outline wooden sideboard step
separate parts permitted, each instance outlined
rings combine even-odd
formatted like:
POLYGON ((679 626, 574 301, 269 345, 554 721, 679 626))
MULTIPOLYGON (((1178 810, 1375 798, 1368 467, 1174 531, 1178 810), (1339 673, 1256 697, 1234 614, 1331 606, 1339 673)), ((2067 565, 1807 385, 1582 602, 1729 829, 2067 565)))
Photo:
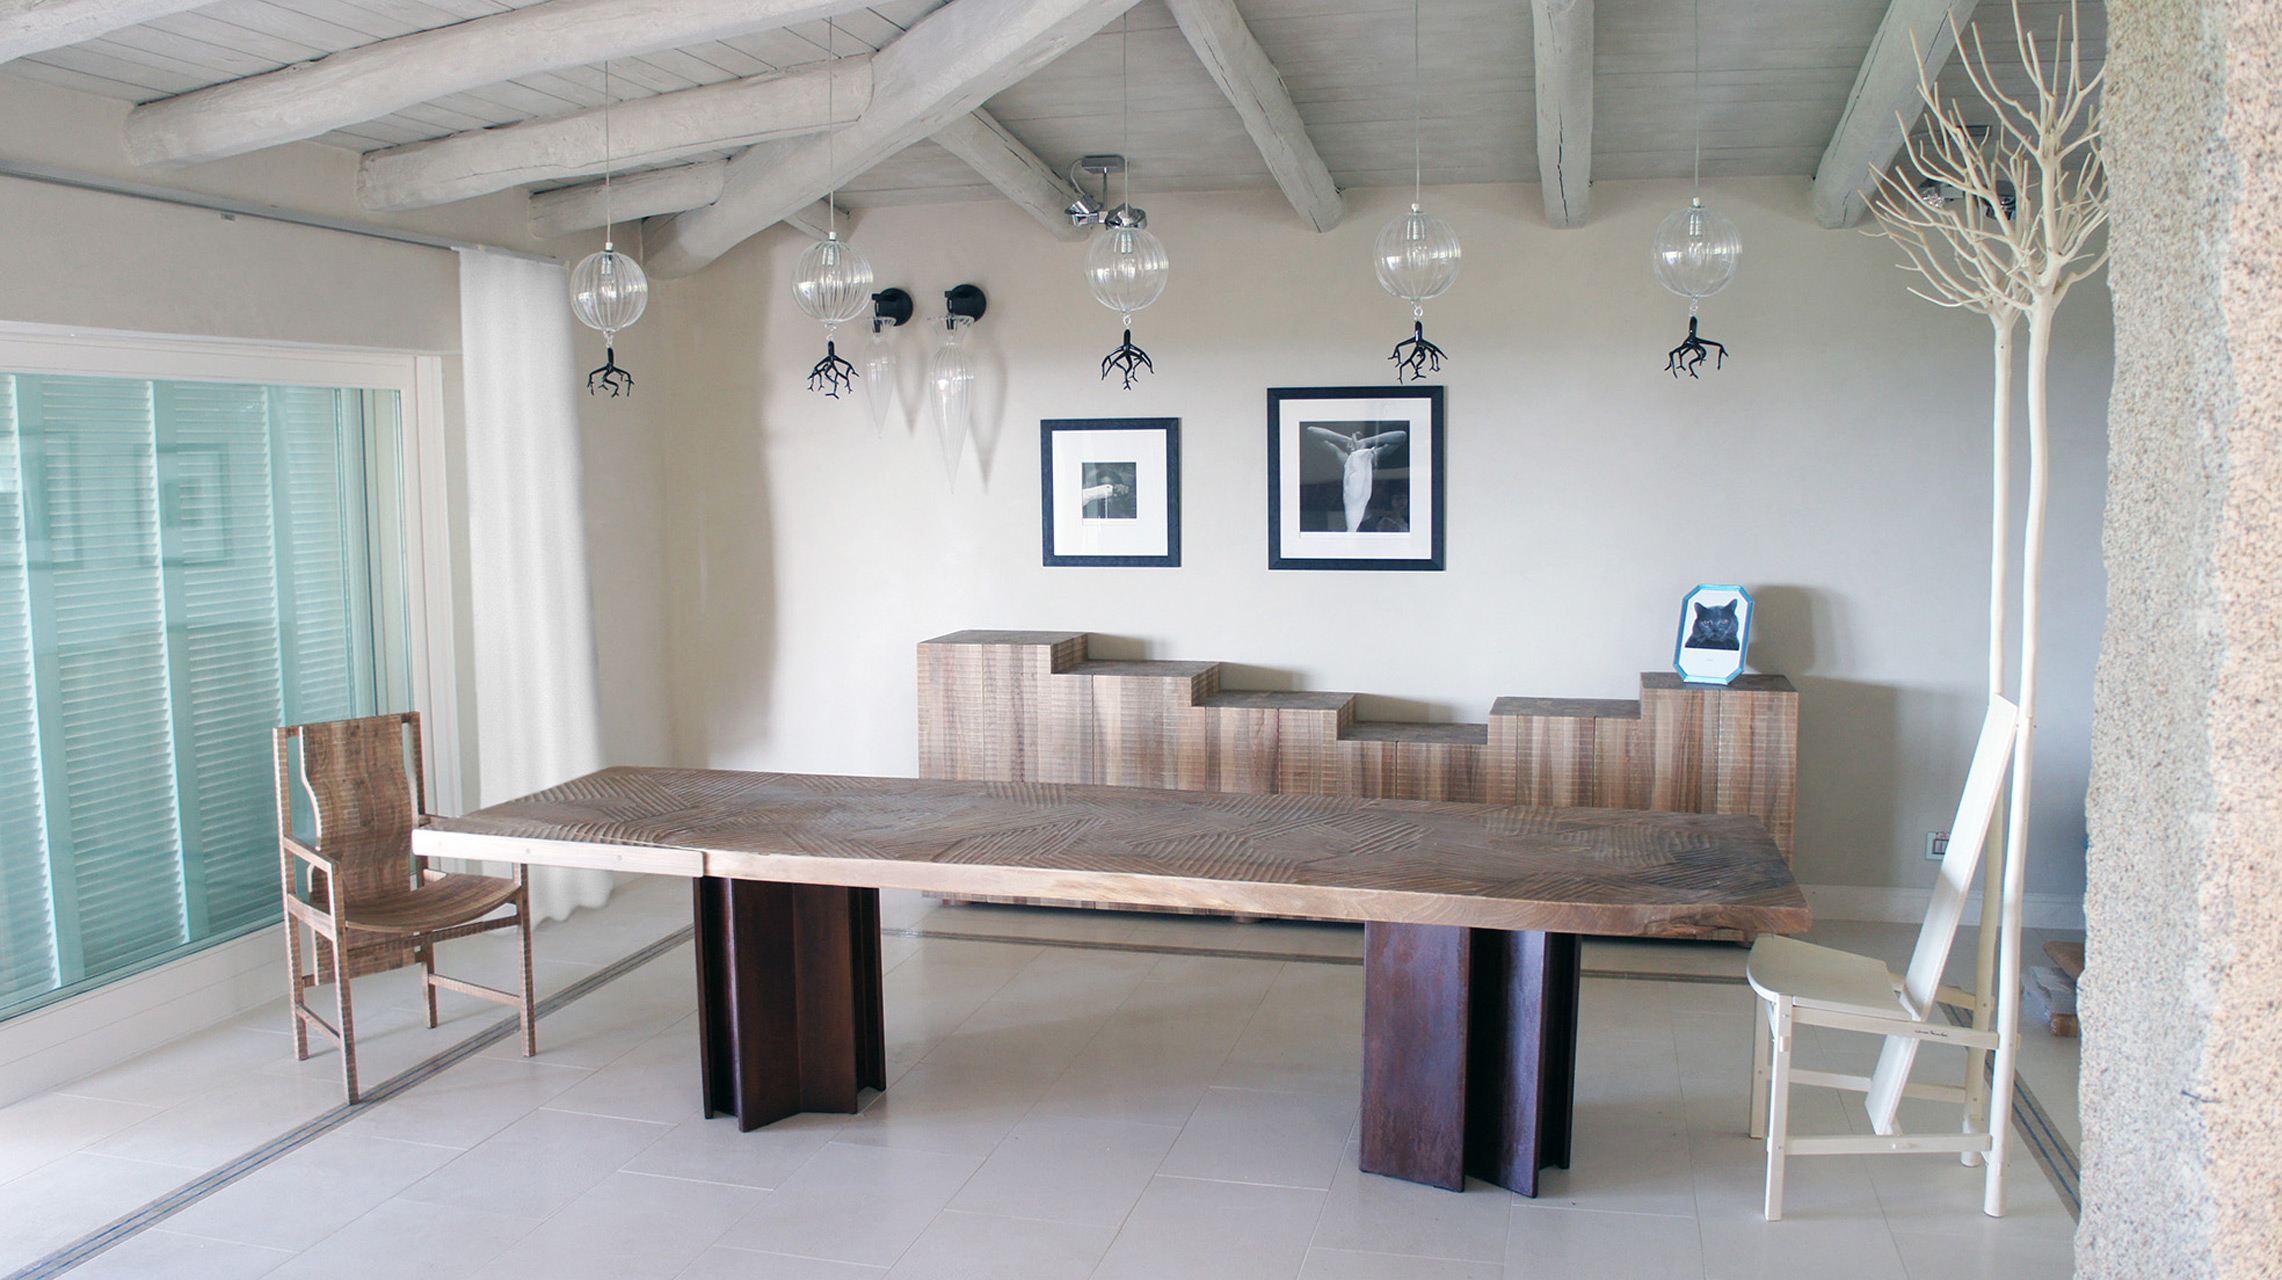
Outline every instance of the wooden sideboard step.
POLYGON ((1358 741, 1423 744, 1439 744, 1484 747, 1488 744, 1489 725, 1483 724, 1356 721, 1344 737, 1358 741))
POLYGON ((1356 695, 1349 693, 1293 691, 1221 690, 1198 703, 1199 707, 1286 711, 1310 711, 1336 713, 1349 709, 1356 695))
POLYGON ((1642 707, 1640 700, 1608 699, 1509 697, 1496 698, 1490 714, 1493 720, 1506 717, 1585 719, 1639 719, 1642 707))

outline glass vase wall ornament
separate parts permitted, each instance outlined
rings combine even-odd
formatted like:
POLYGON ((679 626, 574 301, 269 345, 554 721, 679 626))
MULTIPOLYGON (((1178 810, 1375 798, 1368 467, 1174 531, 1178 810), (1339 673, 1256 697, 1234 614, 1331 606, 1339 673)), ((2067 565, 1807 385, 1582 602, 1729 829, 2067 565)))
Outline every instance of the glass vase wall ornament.
POLYGON ((938 441, 948 477, 954 482, 963 446, 973 428, 975 365, 966 340, 974 319, 960 314, 946 317, 944 341, 930 360, 928 371, 928 392, 938 431, 938 441))
POLYGON ((1131 389, 1138 374, 1153 371, 1153 361, 1132 340, 1133 315, 1153 304, 1162 295, 1169 275, 1169 257, 1160 240, 1145 228, 1145 216, 1125 205, 1109 214, 1111 221, 1088 245, 1086 264, 1087 285, 1098 302, 1121 315, 1123 329, 1122 343, 1101 361, 1101 378, 1106 379, 1114 371, 1120 372, 1124 389, 1131 389))
POLYGON ((1444 352, 1423 337, 1424 304, 1448 291, 1458 278, 1462 252, 1456 233, 1444 219, 1425 213, 1417 203, 1382 228, 1375 242, 1374 268, 1379 283, 1393 296, 1412 303, 1414 326, 1412 337, 1397 344, 1389 358, 1398 365, 1398 379, 1420 380, 1429 372, 1439 372, 1444 352))
POLYGON ((834 234, 810 246, 800 257, 794 271, 793 290, 796 303, 805 314, 825 325, 827 348, 825 356, 810 370, 809 387, 836 399, 851 389, 856 373, 853 365, 836 354, 836 329, 866 313, 870 306, 874 278, 871 266, 860 250, 840 240, 834 234))
POLYGON ((871 337, 864 356, 862 372, 867 405, 876 436, 884 434, 884 425, 894 407, 898 390, 898 365, 894 342, 895 329, 910 320, 914 310, 913 298, 902 288, 891 287, 870 296, 871 337))
POLYGON ((606 363, 587 376, 590 395, 607 388, 613 396, 629 393, 634 382, 630 374, 614 364, 614 333, 633 325, 645 312, 649 289, 645 271, 629 256, 617 253, 607 239, 604 249, 581 260, 570 273, 570 302, 576 319, 605 335, 606 363))

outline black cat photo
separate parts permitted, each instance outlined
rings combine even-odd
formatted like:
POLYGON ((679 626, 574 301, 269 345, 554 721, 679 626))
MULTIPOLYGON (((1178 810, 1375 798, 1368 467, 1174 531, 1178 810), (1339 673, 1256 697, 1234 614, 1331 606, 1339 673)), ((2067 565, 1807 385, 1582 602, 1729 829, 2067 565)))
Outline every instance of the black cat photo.
POLYGON ((1725 605, 1709 606, 1699 603, 1693 605, 1694 616, 1684 648, 1723 650, 1735 650, 1739 648, 1737 608, 1739 602, 1731 600, 1725 605))

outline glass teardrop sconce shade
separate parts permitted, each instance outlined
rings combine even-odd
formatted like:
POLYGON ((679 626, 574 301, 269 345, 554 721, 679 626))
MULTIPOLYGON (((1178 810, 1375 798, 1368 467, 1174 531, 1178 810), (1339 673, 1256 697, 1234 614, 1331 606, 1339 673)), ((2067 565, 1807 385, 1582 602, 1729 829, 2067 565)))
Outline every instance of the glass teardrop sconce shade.
POLYGON ((1414 207, 1386 224, 1376 236, 1374 264, 1378 281, 1391 295, 1418 305, 1437 297, 1451 288, 1458 276, 1462 252, 1455 231, 1443 219, 1414 207))
POLYGON ((1151 306, 1161 296, 1169 274, 1169 258, 1160 239, 1142 227, 1107 227, 1093 238, 1086 255, 1086 279, 1092 294, 1103 306, 1127 316, 1151 306))
POLYGON ((811 245, 798 259, 792 280, 795 301, 806 315, 829 326, 848 323, 869 312, 874 279, 872 268, 864 254, 854 246, 830 237, 811 245))
POLYGON ((1733 281, 1738 273, 1742 248, 1736 225, 1724 215, 1704 207, 1698 197, 1689 206, 1673 213, 1660 224, 1652 242, 1652 265, 1658 281, 1673 294, 1692 299, 1703 299, 1719 292, 1733 281))
POLYGON ((633 325, 645 311, 649 289, 645 271, 630 257, 609 248, 586 257, 573 268, 570 278, 570 301, 575 316, 581 323, 609 335, 633 325))
POLYGON ((939 435, 939 442, 947 475, 955 481, 960 455, 973 426, 975 367, 965 339, 973 320, 964 316, 947 317, 945 339, 931 359, 928 368, 928 389, 939 435))
POLYGON ((875 434, 884 434, 885 423, 893 410, 897 394, 898 363, 894 346, 895 327, 876 321, 862 361, 862 379, 866 400, 875 434))

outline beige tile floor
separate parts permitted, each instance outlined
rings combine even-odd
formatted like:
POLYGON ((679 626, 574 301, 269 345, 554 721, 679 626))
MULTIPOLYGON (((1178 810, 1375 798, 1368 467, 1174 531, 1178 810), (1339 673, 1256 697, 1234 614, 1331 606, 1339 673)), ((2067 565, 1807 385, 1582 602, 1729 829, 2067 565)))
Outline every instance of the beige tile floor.
MULTIPOLYGON (((966 906, 889 894, 885 948, 891 1086, 855 1116, 808 1115, 748 1134, 698 1114, 691 956, 679 947, 543 1020, 539 1059, 498 1043, 78 1266, 75 1277, 489 1277, 1096 1280, 1495 1280, 1751 1276, 2033 1280, 2070 1274, 2073 1221, 2033 1163, 2010 1171, 2011 1214, 1994 1221, 1978 1213, 1980 1177, 1946 1157, 1796 1160, 1785 1222, 1760 1218, 1763 1149, 1742 1134, 1752 998, 1739 984, 1588 977, 1584 984, 1575 1163, 1532 1201, 1478 1183, 1456 1195, 1355 1171, 1361 970, 1275 955, 1357 956, 1359 929, 966 906), (1044 945, 1052 941, 1254 953, 1254 957, 1044 945)), ((336 1057, 295 1062, 276 1005, 0 1112, 0 1276, 11 1273, 338 1103, 336 1057)), ((629 884, 609 906, 541 931, 541 987, 555 991, 687 922, 681 881, 629 884)), ((368 1083, 406 1069, 498 1020, 497 1007, 448 998, 444 1028, 421 1028, 414 985, 400 972, 359 982, 360 1063, 368 1083)), ((1702 944, 1590 944, 1588 970, 1739 975, 1742 949, 1702 944)), ((2073 1043, 2032 1034, 2024 1075, 2074 1141, 2073 1043)), ((1795 1108, 1801 1129, 1866 1130, 1859 1107, 1805 1090, 1795 1108)), ((1832 925, 1827 940, 1899 959, 1912 930, 1832 925)), ((1841 1065, 1868 1056, 1840 1037, 1802 1037, 1801 1061, 1841 1065)), ((453 945, 473 977, 505 968, 507 951, 483 938, 453 945)))

